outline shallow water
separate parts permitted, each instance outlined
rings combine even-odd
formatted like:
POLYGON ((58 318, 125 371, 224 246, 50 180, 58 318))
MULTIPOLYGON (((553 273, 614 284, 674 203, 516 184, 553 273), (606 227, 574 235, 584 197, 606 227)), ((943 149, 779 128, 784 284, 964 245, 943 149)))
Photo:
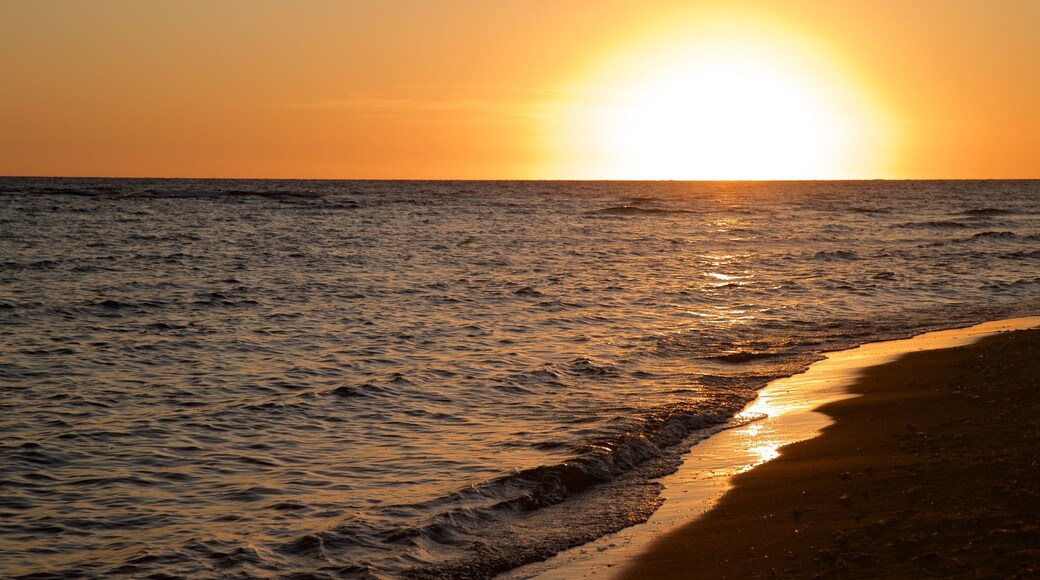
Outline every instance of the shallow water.
POLYGON ((491 574, 645 519, 659 502, 653 478, 673 469, 690 443, 724 426, 767 380, 800 371, 824 351, 982 320, 1036 314, 1040 300, 1040 181, 787 183, 367 182, 1 179, 0 184, 0 486, 0 567, 7 575, 269 577, 300 573, 314 577, 491 574))

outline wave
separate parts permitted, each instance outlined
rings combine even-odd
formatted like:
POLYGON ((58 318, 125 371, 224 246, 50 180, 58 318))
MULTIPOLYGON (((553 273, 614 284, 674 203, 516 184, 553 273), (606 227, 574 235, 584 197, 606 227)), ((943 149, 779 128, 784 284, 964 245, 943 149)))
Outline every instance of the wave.
MULTIPOLYGON (((464 577, 484 578, 643 521, 658 507, 660 486, 650 482, 677 469, 683 453, 697 440, 726 427, 735 426, 733 416, 747 401, 735 395, 725 404, 702 408, 692 404, 675 404, 652 413, 638 428, 589 441, 575 457, 559 463, 524 469, 457 490, 446 496, 418 504, 387 507, 394 515, 411 514, 414 525, 380 526, 381 517, 357 515, 325 531, 306 534, 284 543, 278 550, 285 555, 334 563, 347 561, 354 570, 386 569, 396 575, 414 578, 464 577), (586 517, 559 518, 559 510, 584 512, 586 517), (515 534, 518 526, 530 529, 533 533, 515 534), (409 555, 401 559, 402 549, 409 555)), ((572 366, 588 368, 589 362, 577 359, 572 366)))
POLYGON ((543 294, 539 291, 529 286, 526 286, 521 288, 514 291, 514 294, 522 296, 542 296, 543 294))
POLYGON ((308 199, 328 197, 331 192, 318 186, 312 187, 306 182, 292 181, 266 183, 253 181, 217 180, 184 180, 112 179, 99 183, 93 179, 59 178, 43 180, 33 178, 10 178, 2 185, 4 194, 47 196, 97 197, 180 198, 258 197, 269 198, 308 199))
POLYGON ((149 188, 134 192, 133 195, 140 197, 165 198, 203 198, 226 197, 253 197, 276 198, 320 198, 328 195, 323 192, 304 190, 261 190, 239 189, 167 189, 149 188))
POLYGON ((765 352, 738 351, 736 352, 710 357, 711 359, 729 363, 739 364, 754 361, 779 357, 783 353, 765 352))
POLYGON ((961 213, 961 215, 976 216, 984 216, 1007 215, 1015 213, 1015 212, 1006 209, 989 207, 985 207, 981 208, 978 208, 967 210, 961 213))
POLYGON ((957 219, 949 220, 931 220, 916 222, 907 222, 894 226, 900 228, 919 229, 962 229, 976 227, 977 224, 957 219))
POLYGON ((985 231, 974 235, 968 240, 993 239, 1014 239, 1018 237, 1016 233, 1009 231, 985 231))
POLYGON ((614 364, 608 363, 598 362, 586 357, 579 357, 568 362, 563 368, 568 373, 574 375, 596 376, 597 375, 620 376, 621 372, 614 364))
POLYGON ((983 231, 970 236, 939 241, 924 245, 919 247, 938 247, 956 244, 969 244, 979 242, 984 242, 994 240, 1015 240, 1021 237, 1014 232, 1008 231, 983 231))
POLYGON ((1031 260, 1040 258, 1040 248, 1035 250, 1020 250, 1002 255, 1002 257, 1009 259, 1018 260, 1027 259, 1031 260))
POLYGON ((1036 277, 1034 278, 1023 278, 1012 281, 1004 282, 999 282, 983 285, 982 287, 989 290, 1001 292, 1012 292, 1017 291, 1040 284, 1040 277, 1036 277))
POLYGON ((842 250, 838 250, 834 251, 819 251, 814 254, 814 259, 825 261, 850 261, 859 260, 860 256, 854 252, 842 250))
POLYGON ((696 214, 703 213, 698 211, 685 209, 669 209, 641 207, 632 205, 622 205, 596 210, 591 213, 618 215, 638 215, 643 214, 647 215, 670 214, 696 214))
POLYGON ((364 383, 360 385, 343 385, 329 391, 328 394, 340 398, 348 399, 351 398, 366 398, 376 396, 385 396, 387 390, 372 383, 364 383))
POLYGON ((24 263, 13 261, 8 261, 0 262, 0 270, 49 270, 57 268, 61 264, 63 260, 59 260, 44 259, 24 263))
POLYGON ((891 213, 892 210, 890 208, 868 207, 859 207, 852 207, 848 210, 854 213, 867 214, 886 214, 891 213))

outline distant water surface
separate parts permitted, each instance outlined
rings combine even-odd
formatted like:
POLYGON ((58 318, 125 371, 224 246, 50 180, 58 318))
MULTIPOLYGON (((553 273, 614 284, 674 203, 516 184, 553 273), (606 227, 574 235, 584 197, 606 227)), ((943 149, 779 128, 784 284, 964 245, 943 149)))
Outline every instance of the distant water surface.
POLYGON ((414 182, 35 179, 0 178, 0 572, 10 577, 364 577, 487 576, 646 519, 659 503, 656 477, 673 470, 691 443, 733 423, 731 418, 768 380, 798 372, 825 351, 942 328, 1040 312, 1040 181, 713 183, 649 182, 414 182))

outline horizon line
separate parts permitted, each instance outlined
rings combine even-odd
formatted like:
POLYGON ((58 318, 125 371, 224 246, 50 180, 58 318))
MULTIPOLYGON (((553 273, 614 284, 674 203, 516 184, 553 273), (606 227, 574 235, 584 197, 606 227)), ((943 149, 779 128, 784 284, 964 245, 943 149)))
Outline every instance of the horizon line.
POLYGON ((0 179, 80 179, 143 180, 200 180, 223 181, 330 181, 413 182, 417 181, 432 182, 567 182, 582 183, 603 182, 626 183, 642 182, 705 183, 733 183, 819 182, 932 181, 1033 181, 1040 180, 1040 175, 1033 177, 936 177, 914 178, 818 178, 737 179, 696 179, 638 178, 628 179, 606 178, 421 178, 395 177, 389 178, 367 177, 356 178, 348 177, 341 178, 325 177, 226 177, 174 176, 52 175, 0 175, 0 179))

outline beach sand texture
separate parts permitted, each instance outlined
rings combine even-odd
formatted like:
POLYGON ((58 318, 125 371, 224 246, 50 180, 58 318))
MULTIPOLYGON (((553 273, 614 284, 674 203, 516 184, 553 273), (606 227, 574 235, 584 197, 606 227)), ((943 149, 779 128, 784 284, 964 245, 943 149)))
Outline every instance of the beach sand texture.
POLYGON ((1036 577, 1040 572, 1040 376, 1037 372, 1040 330, 998 334, 970 346, 909 354, 899 360, 870 369, 850 389, 861 396, 831 403, 819 409, 835 420, 820 437, 782 447, 780 457, 733 478, 734 486, 709 513, 661 538, 623 570, 622 578, 878 577, 1036 577))

